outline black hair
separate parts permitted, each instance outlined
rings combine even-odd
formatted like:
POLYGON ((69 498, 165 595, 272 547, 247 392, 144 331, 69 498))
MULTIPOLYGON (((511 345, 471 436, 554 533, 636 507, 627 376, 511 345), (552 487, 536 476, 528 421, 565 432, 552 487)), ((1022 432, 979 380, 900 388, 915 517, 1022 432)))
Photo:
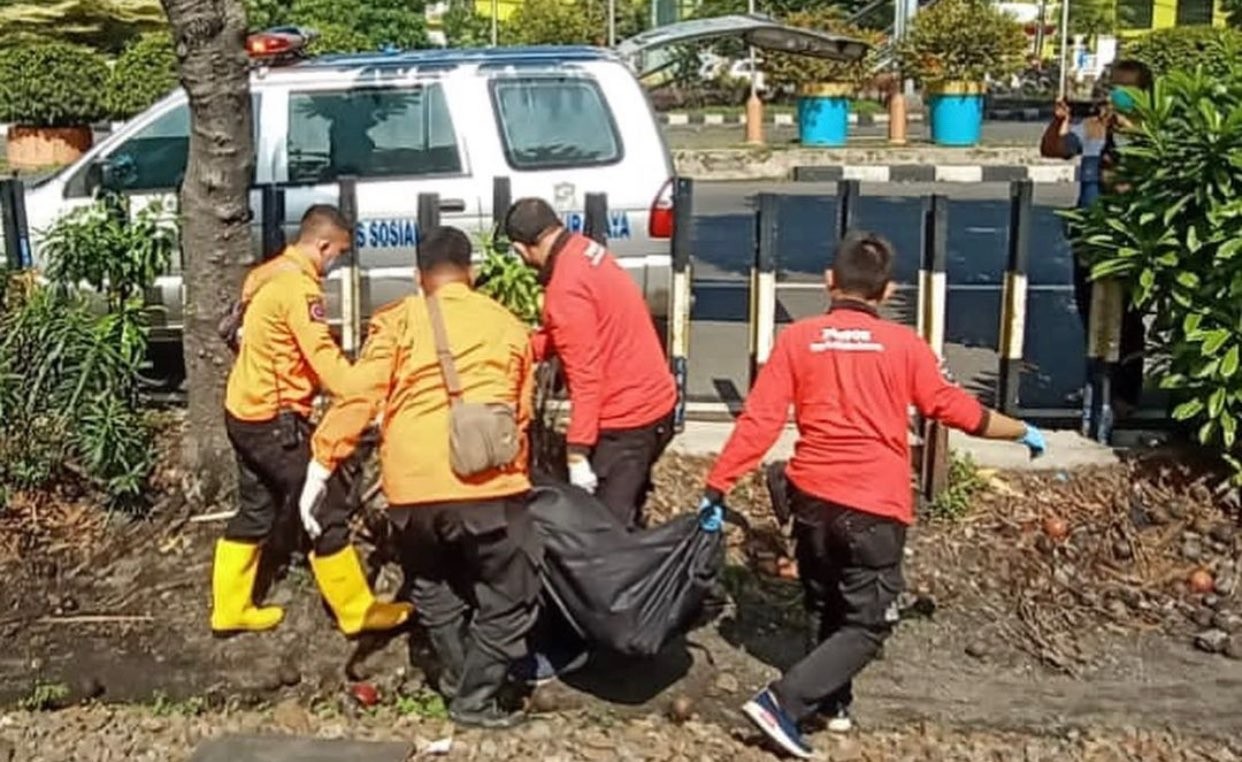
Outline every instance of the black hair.
POLYGON ((1112 73, 1121 72, 1126 72, 1135 75, 1137 82, 1137 87, 1144 91, 1148 91, 1152 88, 1153 82, 1153 76, 1150 67, 1146 64, 1140 61, 1133 59, 1123 59, 1114 62, 1111 69, 1112 73))
POLYGON ((422 272, 431 272, 441 268, 454 268, 468 271, 471 265, 472 247, 470 240, 461 230, 450 226, 444 226, 431 229, 418 245, 418 269, 422 272))
POLYGON ((534 245, 549 232, 560 227, 562 223, 549 203, 540 198, 529 197, 516 200, 506 213, 504 225, 505 234, 511 242, 527 245, 534 245))
POLYGON ((298 236, 299 240, 305 240, 333 230, 349 233, 352 227, 337 207, 329 204, 316 204, 309 207, 303 215, 300 222, 298 236))
POLYGON ((882 298, 890 280, 894 251, 892 245, 884 238, 868 231, 851 231, 841 240, 832 266, 834 290, 868 300, 878 300, 882 298))

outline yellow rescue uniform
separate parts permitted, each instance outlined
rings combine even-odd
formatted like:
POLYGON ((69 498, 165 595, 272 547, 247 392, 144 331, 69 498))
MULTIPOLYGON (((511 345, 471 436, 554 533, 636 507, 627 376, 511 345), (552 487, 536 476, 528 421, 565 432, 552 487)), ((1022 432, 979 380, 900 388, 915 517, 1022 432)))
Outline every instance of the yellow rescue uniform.
POLYGON ((225 406, 229 414, 242 421, 262 421, 274 419, 284 409, 306 416, 311 412, 313 399, 321 387, 333 394, 343 394, 351 367, 329 330, 320 273, 308 255, 290 246, 279 256, 253 269, 243 284, 242 299, 249 302, 243 319, 239 352, 228 379, 225 406))
POLYGON ((381 460, 383 489, 390 506, 491 499, 523 493, 530 488, 526 431, 530 422, 533 388, 533 356, 527 329, 503 306, 461 284, 449 284, 436 291, 466 402, 508 404, 515 410, 522 444, 518 457, 508 466, 463 479, 451 469, 449 452, 450 400, 437 359, 434 337, 425 299, 414 295, 384 308, 373 316, 367 339, 350 381, 353 391, 335 400, 311 439, 313 456, 330 471, 353 452, 362 433, 382 410, 381 460))

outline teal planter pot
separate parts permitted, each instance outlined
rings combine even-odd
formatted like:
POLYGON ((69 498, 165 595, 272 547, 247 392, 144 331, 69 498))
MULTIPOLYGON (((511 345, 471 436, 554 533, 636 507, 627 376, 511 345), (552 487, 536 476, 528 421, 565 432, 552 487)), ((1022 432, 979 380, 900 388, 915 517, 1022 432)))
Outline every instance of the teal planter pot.
POLYGON ((984 92, 982 86, 971 83, 948 83, 930 91, 928 101, 932 141, 937 145, 953 147, 965 147, 974 146, 980 143, 984 110, 984 92))
POLYGON ((847 86, 835 84, 806 85, 800 90, 797 100, 797 112, 800 144, 804 146, 815 147, 843 147, 848 139, 851 89, 847 86))

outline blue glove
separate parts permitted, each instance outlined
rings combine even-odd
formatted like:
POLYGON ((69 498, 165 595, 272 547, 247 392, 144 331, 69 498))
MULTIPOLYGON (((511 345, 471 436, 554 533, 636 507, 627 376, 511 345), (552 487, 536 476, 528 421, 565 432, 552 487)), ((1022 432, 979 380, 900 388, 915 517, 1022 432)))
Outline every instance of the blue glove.
POLYGON ((708 496, 704 496, 699 505, 699 521, 701 529, 707 532, 718 532, 723 528, 724 508, 722 501, 714 499, 708 496))
POLYGON ((1025 433, 1018 441, 1028 447, 1032 459, 1036 458, 1044 454, 1046 447, 1046 443, 1043 433, 1037 428, 1029 424, 1025 424, 1025 433))

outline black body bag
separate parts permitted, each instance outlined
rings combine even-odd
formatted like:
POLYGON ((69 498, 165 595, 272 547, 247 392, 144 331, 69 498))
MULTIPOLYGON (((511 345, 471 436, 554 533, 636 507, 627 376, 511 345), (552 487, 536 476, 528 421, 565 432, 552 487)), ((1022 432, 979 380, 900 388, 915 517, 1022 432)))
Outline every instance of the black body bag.
POLYGON ((696 511, 681 515, 662 525, 629 533, 604 504, 579 488, 544 480, 533 492, 529 509, 545 546, 543 577, 545 593, 580 635, 594 646, 633 656, 654 656, 669 639, 688 630, 698 615, 707 596, 721 575, 724 558, 723 531, 703 528, 696 511))

